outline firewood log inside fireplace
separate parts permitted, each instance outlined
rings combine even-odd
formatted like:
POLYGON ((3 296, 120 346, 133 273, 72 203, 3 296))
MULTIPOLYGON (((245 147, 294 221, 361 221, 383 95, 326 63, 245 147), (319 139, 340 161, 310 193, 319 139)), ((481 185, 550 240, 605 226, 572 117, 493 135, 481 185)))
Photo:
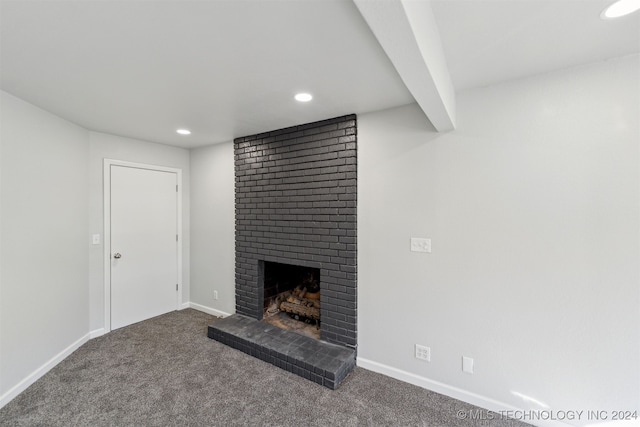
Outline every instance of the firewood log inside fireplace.
POLYGON ((280 310, 292 314, 301 316, 309 319, 318 320, 320 319, 320 309, 319 292, 315 293, 308 293, 306 287, 302 289, 299 285, 280 305, 280 310))

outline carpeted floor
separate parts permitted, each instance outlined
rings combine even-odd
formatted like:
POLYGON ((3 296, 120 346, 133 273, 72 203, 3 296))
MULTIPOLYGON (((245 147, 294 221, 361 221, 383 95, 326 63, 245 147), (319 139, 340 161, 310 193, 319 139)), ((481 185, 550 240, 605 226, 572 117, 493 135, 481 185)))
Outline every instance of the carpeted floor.
POLYGON ((121 329, 88 342, 0 410, 0 426, 221 426, 240 425, 263 426, 336 426, 377 425, 400 426, 515 426, 524 424, 509 420, 485 420, 469 419, 473 406, 357 367, 337 391, 332 391, 207 338, 205 329, 217 318, 191 309, 174 312, 121 329), (466 419, 458 418, 457 413, 467 415, 466 419))

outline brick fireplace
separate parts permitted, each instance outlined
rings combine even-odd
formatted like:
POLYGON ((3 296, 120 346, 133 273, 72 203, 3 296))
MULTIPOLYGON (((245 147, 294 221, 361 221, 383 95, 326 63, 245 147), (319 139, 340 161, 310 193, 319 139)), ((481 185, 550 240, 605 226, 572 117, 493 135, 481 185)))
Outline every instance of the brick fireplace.
POLYGON ((235 169, 236 250, 236 314, 210 326, 209 336, 329 387, 334 389, 354 366, 357 341, 357 130, 355 114, 240 138, 234 139, 235 169), (301 268, 318 270, 320 323, 320 340, 297 336, 288 336, 289 331, 271 330, 269 325, 262 323, 265 307, 264 264, 273 263, 301 268), (238 336, 239 331, 255 324, 260 338, 251 340, 238 336), (270 335, 286 347, 279 350, 269 340, 270 335))

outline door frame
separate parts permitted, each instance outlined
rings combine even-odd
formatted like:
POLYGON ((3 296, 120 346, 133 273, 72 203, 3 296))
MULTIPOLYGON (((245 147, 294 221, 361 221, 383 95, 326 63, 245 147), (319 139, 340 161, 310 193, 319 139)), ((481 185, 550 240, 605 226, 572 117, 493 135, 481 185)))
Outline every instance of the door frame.
POLYGON ((163 172, 169 172, 176 173, 177 181, 177 231, 178 235, 177 256, 177 271, 178 291, 176 294, 176 310, 180 309, 183 296, 183 282, 182 278, 183 270, 183 240, 182 191, 183 187, 182 176, 182 169, 155 165, 131 162, 105 158, 103 161, 103 212, 104 228, 103 237, 104 281, 104 329, 105 333, 111 332, 111 166, 119 166, 163 172))

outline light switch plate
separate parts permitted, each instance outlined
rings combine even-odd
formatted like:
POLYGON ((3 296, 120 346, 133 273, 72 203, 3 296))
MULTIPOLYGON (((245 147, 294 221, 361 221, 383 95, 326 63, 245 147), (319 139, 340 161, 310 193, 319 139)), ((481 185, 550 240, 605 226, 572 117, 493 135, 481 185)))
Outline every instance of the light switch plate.
POLYGON ((431 239, 423 238, 411 238, 411 250, 412 252, 416 252, 431 253, 431 239))
POLYGON ((93 234, 92 237, 92 244, 95 245, 99 245, 100 243, 100 234, 93 234))

